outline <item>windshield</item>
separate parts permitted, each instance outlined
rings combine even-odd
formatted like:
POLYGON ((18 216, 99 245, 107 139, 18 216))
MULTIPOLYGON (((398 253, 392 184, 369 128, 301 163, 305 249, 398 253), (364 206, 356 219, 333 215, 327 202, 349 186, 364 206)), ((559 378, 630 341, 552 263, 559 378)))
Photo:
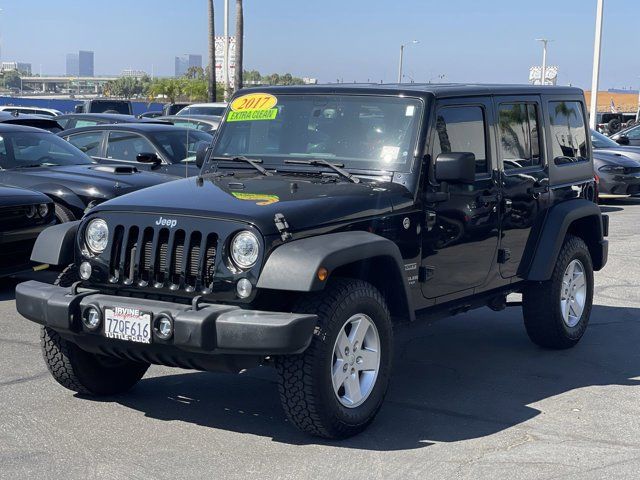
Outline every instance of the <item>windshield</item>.
POLYGON ((60 166, 92 164, 92 160, 77 148, 53 134, 32 132, 0 133, 0 167, 3 169, 36 167, 41 166, 60 166))
POLYGON ((272 97, 267 104, 273 107, 267 110, 252 109, 242 112, 242 97, 236 98, 216 141, 212 157, 232 157, 241 155, 261 159, 265 165, 280 164, 292 159, 323 159, 355 169, 407 171, 410 167, 416 145, 423 105, 419 99, 395 97, 354 95, 305 95, 291 94, 275 96, 252 93, 247 103, 251 105, 257 95, 272 97))
POLYGON ((619 144, 608 137, 598 132, 591 130, 591 137, 592 143, 594 148, 615 148, 619 147, 619 144))
POLYGON ((219 116, 223 115, 226 109, 226 106, 189 106, 179 111, 176 115, 180 116, 197 115, 208 115, 219 116))
POLYGON ((198 149, 201 144, 209 145, 213 141, 213 136, 205 132, 191 129, 183 129, 185 130, 166 131, 154 133, 153 138, 162 151, 171 162, 175 163, 195 161, 195 157, 198 149))

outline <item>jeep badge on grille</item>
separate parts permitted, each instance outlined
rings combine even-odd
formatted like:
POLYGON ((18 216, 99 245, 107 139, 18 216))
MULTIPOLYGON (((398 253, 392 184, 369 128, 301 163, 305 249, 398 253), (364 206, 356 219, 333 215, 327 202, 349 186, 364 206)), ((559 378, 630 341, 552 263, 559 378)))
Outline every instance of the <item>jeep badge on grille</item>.
POLYGON ((171 219, 163 218, 161 215, 155 223, 155 224, 159 226, 167 226, 171 228, 175 227, 177 224, 177 220, 175 219, 171 219))

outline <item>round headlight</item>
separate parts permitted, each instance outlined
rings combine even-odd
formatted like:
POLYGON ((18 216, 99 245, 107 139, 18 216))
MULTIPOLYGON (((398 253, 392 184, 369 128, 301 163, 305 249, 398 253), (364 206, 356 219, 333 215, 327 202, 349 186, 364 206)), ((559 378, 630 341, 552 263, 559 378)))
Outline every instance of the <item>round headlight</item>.
POLYGON ((101 219, 95 219, 90 221, 87 227, 85 235, 85 240, 88 247, 95 255, 103 252, 107 246, 109 233, 107 223, 101 219))
POLYGON ((251 231, 242 231, 235 235, 231 243, 231 257, 234 263, 241 268, 248 268, 254 265, 258 259, 259 251, 259 242, 256 236, 251 231))
POLYGON ((38 207, 38 215, 43 218, 45 218, 49 212, 49 206, 46 204, 40 204, 38 207))

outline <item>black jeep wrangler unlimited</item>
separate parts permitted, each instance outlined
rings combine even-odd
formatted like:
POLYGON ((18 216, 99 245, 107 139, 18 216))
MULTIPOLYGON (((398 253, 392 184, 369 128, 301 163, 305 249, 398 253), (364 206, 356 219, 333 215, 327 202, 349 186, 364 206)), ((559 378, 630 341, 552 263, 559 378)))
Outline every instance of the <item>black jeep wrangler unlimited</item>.
POLYGON ((69 265, 56 286, 30 281, 16 287, 17 308, 23 316, 42 325, 42 349, 51 373, 62 386, 87 395, 107 395, 130 390, 152 363, 192 369, 238 371, 261 364, 276 367, 282 404, 291 422, 308 433, 337 439, 361 432, 372 420, 383 402, 391 371, 394 328, 396 324, 488 306, 498 311, 506 306, 508 293, 521 292, 525 329, 534 343, 547 348, 572 348, 584 334, 592 308, 593 272, 606 265, 608 221, 593 202, 593 163, 583 95, 579 89, 551 86, 406 85, 276 87, 237 93, 213 144, 208 150, 199 176, 156 186, 111 200, 92 209, 80 222, 53 226, 41 234, 34 248, 33 260, 54 265, 69 265))

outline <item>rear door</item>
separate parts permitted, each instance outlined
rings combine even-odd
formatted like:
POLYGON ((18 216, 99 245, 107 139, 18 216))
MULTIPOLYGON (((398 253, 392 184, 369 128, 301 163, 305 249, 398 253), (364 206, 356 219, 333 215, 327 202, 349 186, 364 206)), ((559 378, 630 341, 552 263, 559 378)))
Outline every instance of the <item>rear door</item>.
POLYGON ((497 146, 500 164, 503 202, 503 212, 501 222, 501 237, 498 258, 501 276, 506 279, 515 276, 527 267, 523 263, 523 257, 528 243, 536 241, 531 234, 536 222, 541 220, 549 201, 549 167, 544 154, 545 150, 542 105, 539 96, 521 96, 515 97, 501 96, 495 97, 497 146))

